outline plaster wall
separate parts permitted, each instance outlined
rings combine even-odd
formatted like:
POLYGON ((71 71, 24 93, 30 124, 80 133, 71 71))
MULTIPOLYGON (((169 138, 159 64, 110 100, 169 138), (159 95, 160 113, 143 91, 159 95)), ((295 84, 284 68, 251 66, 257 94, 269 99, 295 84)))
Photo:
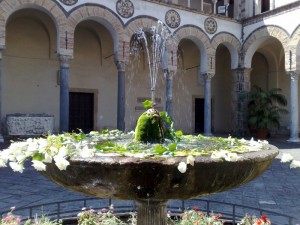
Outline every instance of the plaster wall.
POLYGON ((195 132, 195 98, 204 98, 204 84, 199 73, 200 69, 201 70, 200 66, 201 58, 199 49, 193 41, 187 39, 183 39, 179 44, 182 56, 178 60, 179 69, 173 79, 173 111, 175 124, 173 128, 182 130, 185 133, 191 133, 195 132))
POLYGON ((282 27, 284 31, 288 33, 289 36, 293 35, 292 34, 299 25, 299 21, 294 18, 298 18, 300 13, 300 9, 296 9, 284 14, 280 14, 264 18, 263 20, 253 24, 245 26, 244 29, 244 39, 246 39, 253 32, 259 28, 265 26, 271 25, 275 26, 282 27))
POLYGON ((44 113, 54 115, 55 119, 55 129, 58 129, 59 115, 59 88, 57 84, 57 72, 59 68, 59 63, 57 59, 52 57, 51 36, 45 29, 42 24, 30 18, 23 18, 12 20, 7 26, 7 45, 3 57, 3 72, 2 81, 4 85, 2 87, 2 99, 3 103, 2 114, 4 118, 7 114, 20 113, 44 113))
MULTIPOLYGON (((125 26, 131 22, 133 18, 143 17, 147 17, 154 18, 161 21, 165 23, 165 14, 171 8, 165 5, 155 4, 150 2, 139 0, 132 0, 134 7, 134 13, 133 17, 127 18, 119 17, 125 26), (155 12, 155 14, 152 13, 155 12)), ((209 16, 198 13, 180 9, 177 8, 175 9, 180 15, 181 20, 180 25, 181 26, 189 25, 198 27, 204 31, 204 21, 209 16)), ((224 32, 231 33, 239 39, 241 35, 241 24, 234 20, 229 19, 225 20, 222 20, 216 17, 215 19, 218 24, 218 28, 217 33, 213 34, 206 34, 211 38, 215 35, 220 32, 224 32)), ((85 4, 92 5, 101 5, 113 12, 116 12, 116 0, 112 1, 108 0, 104 0, 100 3, 96 0, 79 0, 78 3, 72 6, 66 6, 58 1, 57 1, 68 13, 76 7, 80 7, 85 4)), ((175 29, 169 28, 172 33, 177 30, 175 29)))
POLYGON ((214 129, 214 132, 219 133, 230 133, 232 129, 232 116, 231 112, 232 92, 233 80, 232 73, 230 65, 231 65, 231 57, 229 52, 227 48, 222 45, 217 48, 216 57, 216 73, 212 80, 212 96, 213 100, 212 111, 213 121, 212 125, 214 129))
POLYGON ((275 6, 275 8, 277 8, 281 6, 289 4, 295 2, 299 1, 297 0, 274 0, 275 6))
POLYGON ((88 21, 78 26, 75 32, 74 58, 70 64, 70 70, 69 87, 77 92, 91 92, 95 94, 96 102, 94 106, 95 123, 93 129, 100 130, 105 128, 116 129, 117 113, 117 80, 118 74, 113 55, 113 47, 112 38, 106 28, 92 21, 88 21))

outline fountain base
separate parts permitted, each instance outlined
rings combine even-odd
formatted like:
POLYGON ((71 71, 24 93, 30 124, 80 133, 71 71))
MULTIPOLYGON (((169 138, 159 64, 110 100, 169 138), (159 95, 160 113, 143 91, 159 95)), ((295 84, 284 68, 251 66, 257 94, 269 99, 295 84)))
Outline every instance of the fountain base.
POLYGON ((138 200, 136 201, 137 207, 137 224, 140 225, 154 225, 152 224, 159 225, 167 225, 166 216, 166 209, 167 201, 152 200, 148 199, 150 200, 138 200))

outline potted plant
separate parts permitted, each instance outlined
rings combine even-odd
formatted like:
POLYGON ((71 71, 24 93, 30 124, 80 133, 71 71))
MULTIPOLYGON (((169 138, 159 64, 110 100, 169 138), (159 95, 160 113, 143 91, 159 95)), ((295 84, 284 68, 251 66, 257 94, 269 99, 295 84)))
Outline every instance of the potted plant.
POLYGON ((269 129, 272 128, 278 129, 280 126, 280 121, 281 115, 289 112, 283 107, 287 105, 287 100, 285 96, 279 92, 283 91, 279 88, 273 88, 268 90, 264 90, 255 84, 250 91, 242 94, 242 99, 248 101, 247 116, 247 124, 250 130, 255 131, 256 137, 260 139, 265 139, 268 137, 269 129))

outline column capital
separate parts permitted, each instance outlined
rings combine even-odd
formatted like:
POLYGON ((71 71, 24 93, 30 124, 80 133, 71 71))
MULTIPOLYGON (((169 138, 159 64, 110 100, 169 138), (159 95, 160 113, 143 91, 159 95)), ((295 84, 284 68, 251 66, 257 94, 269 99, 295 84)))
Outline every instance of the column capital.
POLYGON ((287 73, 291 78, 291 80, 298 80, 299 76, 299 74, 295 71, 288 71, 287 73))
POLYGON ((205 72, 207 73, 201 73, 201 74, 205 80, 209 79, 209 80, 213 78, 215 74, 213 73, 205 72))
POLYGON ((167 79, 173 79, 174 76, 176 72, 177 71, 165 69, 163 72, 164 73, 164 77, 167 79))
POLYGON ((127 61, 117 61, 116 64, 118 71, 122 71, 125 72, 126 66, 128 63, 127 61))
POLYGON ((59 55, 59 58, 61 67, 68 68, 69 68, 70 64, 69 66, 71 60, 72 60, 73 57, 69 55, 59 55))

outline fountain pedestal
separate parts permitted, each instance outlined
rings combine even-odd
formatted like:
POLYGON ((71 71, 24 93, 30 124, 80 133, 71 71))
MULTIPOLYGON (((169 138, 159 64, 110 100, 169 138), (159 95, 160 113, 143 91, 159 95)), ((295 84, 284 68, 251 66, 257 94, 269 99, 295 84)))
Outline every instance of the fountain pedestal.
POLYGON ((136 201, 137 207, 137 224, 140 225, 165 225, 167 224, 166 219, 166 209, 167 201, 151 200, 138 200, 136 201))

